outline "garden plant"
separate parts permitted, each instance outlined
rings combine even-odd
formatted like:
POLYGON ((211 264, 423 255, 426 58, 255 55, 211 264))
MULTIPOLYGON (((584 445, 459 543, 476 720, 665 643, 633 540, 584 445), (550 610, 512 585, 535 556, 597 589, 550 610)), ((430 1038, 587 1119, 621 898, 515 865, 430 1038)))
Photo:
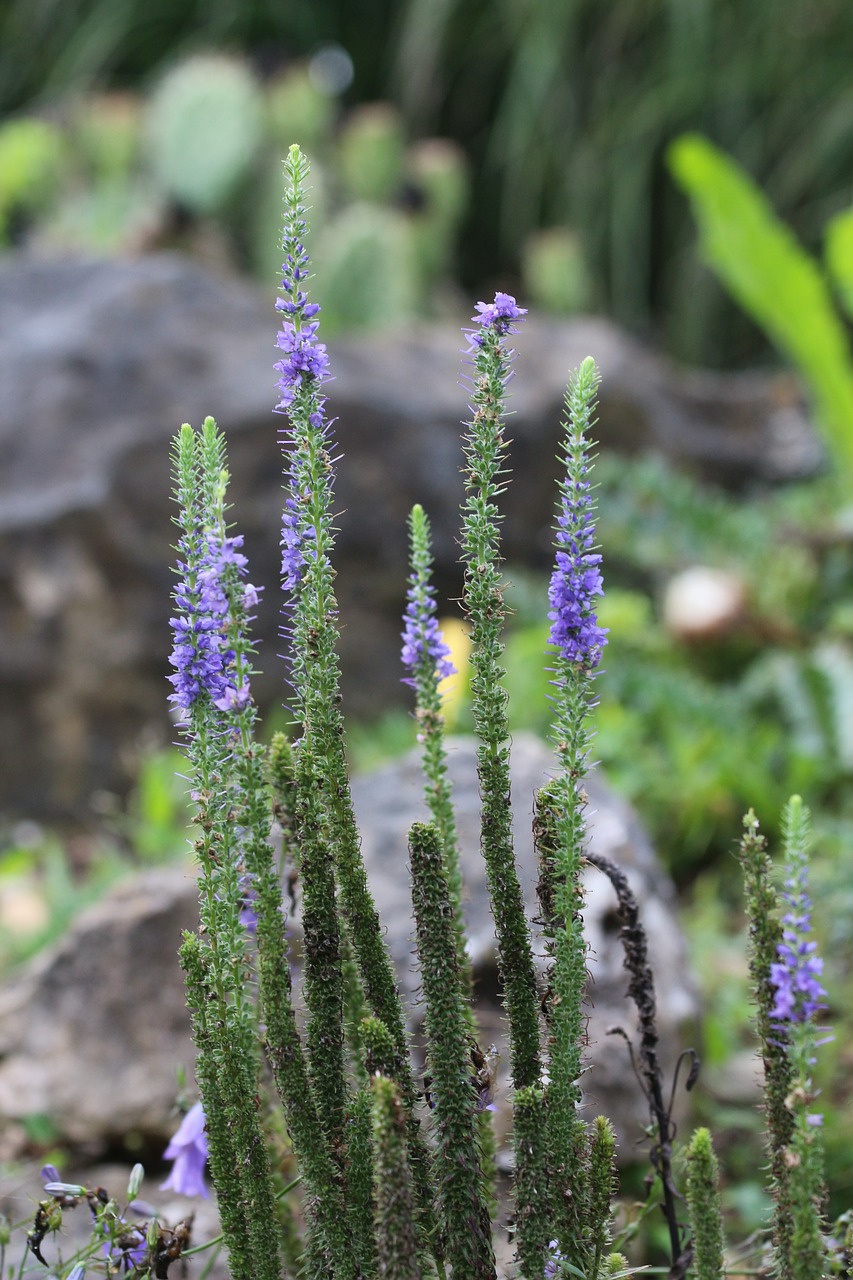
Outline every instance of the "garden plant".
MULTIPOLYGON (((168 1186, 184 1195, 206 1194, 204 1167, 209 1161, 233 1280, 273 1280, 284 1274, 341 1280, 410 1280, 430 1276, 485 1280, 496 1274, 495 1241, 509 1226, 513 1244, 512 1273, 528 1280, 559 1276, 590 1280, 627 1275, 634 1222, 615 1212, 615 1137, 607 1118, 586 1119, 583 1092, 587 966, 580 870, 589 862, 615 889, 629 993, 637 1007, 638 1033, 630 1054, 648 1102, 651 1167, 645 1214, 662 1214, 668 1242, 667 1274, 711 1280, 727 1271, 809 1280, 849 1270, 850 1235, 826 1221, 821 1117, 813 1075, 826 999, 811 929, 808 883, 809 813, 799 796, 790 798, 782 818, 784 885, 779 887, 754 813, 745 817, 740 852, 751 941, 750 970, 764 1075, 764 1116, 772 1222, 734 1256, 725 1241, 712 1133, 700 1127, 676 1153, 669 1082, 659 1063, 654 982, 642 920, 625 871, 588 849, 586 777, 594 763, 591 721, 596 675, 609 638, 596 613, 604 588, 596 540, 591 438, 599 374, 590 356, 569 376, 547 616, 554 776, 536 796, 534 830, 539 860, 539 919, 526 919, 512 843, 507 705, 502 659, 505 618, 500 499, 507 482, 505 424, 513 355, 509 343, 526 313, 506 292, 479 304, 465 339, 469 413, 465 434, 461 548, 482 811, 481 844, 494 919, 510 1054, 512 1173, 508 1208, 498 1200, 494 1131, 495 1083, 477 1043, 454 810, 446 766, 440 682, 453 666, 438 626, 427 513, 417 505, 409 518, 411 566, 403 635, 404 678, 414 694, 429 821, 414 824, 399 860, 408 859, 425 1017, 426 1070, 415 1070, 404 1009, 362 861, 349 784, 341 706, 334 579, 336 443, 324 393, 331 374, 305 248, 308 163, 295 145, 287 158, 277 365, 285 484, 280 540, 287 694, 294 732, 261 745, 251 687, 254 655, 249 624, 259 593, 228 515, 226 442, 213 419, 182 427, 173 447, 179 554, 170 699, 180 716, 196 818, 201 926, 180 947, 196 1043, 199 1097, 165 1155, 174 1162, 168 1186), (299 983, 293 974, 282 875, 297 872, 304 943, 299 983), (536 970, 534 923, 545 937, 546 970, 536 970)), ((125 1206, 101 1189, 63 1182, 52 1167, 19 1269, 79 1280, 86 1274, 175 1275, 193 1250, 189 1218, 170 1227, 137 1197, 143 1170, 135 1168, 125 1206), (87 1204, 94 1226, 90 1245, 63 1263, 44 1258, 65 1211, 87 1204)))

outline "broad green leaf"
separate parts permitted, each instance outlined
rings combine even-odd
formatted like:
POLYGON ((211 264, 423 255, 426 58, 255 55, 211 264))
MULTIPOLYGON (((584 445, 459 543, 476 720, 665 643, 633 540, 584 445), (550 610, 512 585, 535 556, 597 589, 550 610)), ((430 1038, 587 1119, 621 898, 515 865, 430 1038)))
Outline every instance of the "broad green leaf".
POLYGON ((825 232, 825 242, 824 251, 827 270, 838 294, 841 302, 848 314, 853 318, 853 208, 836 215, 827 225, 825 232))
POLYGON ((703 255, 734 298, 766 332, 782 353, 797 366, 812 393, 817 420, 840 479, 853 483, 853 363, 845 329, 835 309, 828 284, 818 264, 803 249, 747 174, 736 163, 699 135, 682 135, 669 147, 668 162, 674 178, 690 198, 700 230, 703 255))

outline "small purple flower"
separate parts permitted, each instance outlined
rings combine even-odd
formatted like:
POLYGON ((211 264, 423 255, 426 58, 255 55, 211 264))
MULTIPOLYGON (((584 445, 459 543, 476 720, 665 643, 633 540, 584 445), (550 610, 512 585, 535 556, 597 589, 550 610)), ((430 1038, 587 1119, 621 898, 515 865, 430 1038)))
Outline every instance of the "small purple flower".
POLYGON ((298 390, 306 380, 318 386, 329 378, 329 358, 325 345, 317 340, 319 322, 310 322, 299 328, 290 320, 284 320, 277 338, 277 346, 284 353, 284 357, 275 363, 274 368, 281 375, 277 383, 280 397, 276 410, 285 410, 289 408, 298 390))
POLYGON ((480 326, 480 330, 465 330, 465 335, 470 341, 469 353, 482 346, 484 339, 484 330, 493 329, 498 336, 517 333, 517 329, 512 322, 522 318, 527 314, 527 309, 518 307, 514 296, 497 291, 493 303, 477 302, 476 307, 477 314, 472 317, 472 322, 480 326))
POLYGON ((552 574, 549 589, 550 610, 548 616, 551 623, 549 643, 558 648, 567 661, 591 672, 599 663, 602 649, 607 643, 607 630, 598 625, 594 600, 604 594, 600 569, 601 557, 593 551, 595 535, 591 492, 586 477, 586 466, 581 464, 575 476, 567 478, 563 488, 561 513, 558 517, 556 567, 552 574))
POLYGON ((142 1267, 148 1260, 147 1232, 145 1227, 134 1224, 128 1224, 121 1220, 120 1225, 121 1229, 113 1240, 105 1243, 102 1250, 113 1268, 122 1268, 127 1271, 142 1267))
MULTIPOLYGON (((181 613, 170 620, 175 643, 169 660, 176 673, 168 678, 174 689, 169 701, 186 711, 203 692, 207 692, 220 710, 242 709, 249 700, 249 687, 246 681, 237 689, 235 681, 235 653, 228 647, 227 632, 230 621, 229 601, 224 584, 224 574, 231 565, 243 577, 247 570, 247 559, 239 550, 243 543, 242 537, 220 539, 210 532, 207 536, 207 550, 197 570, 195 582, 191 587, 186 563, 179 566, 185 575, 174 597, 181 613)), ((258 589, 246 584, 250 601, 257 602, 258 589)))
POLYGON ((205 1126, 206 1120, 202 1104, 200 1100, 188 1111, 164 1153, 164 1158, 174 1161, 172 1171, 160 1189, 169 1189, 183 1195, 210 1198, 203 1174, 208 1152, 208 1146, 205 1126))
POLYGON ((554 1280, 561 1270, 562 1255, 559 1249, 557 1240, 551 1240, 548 1246, 548 1254, 545 1261, 544 1274, 545 1280, 554 1280))
MULTIPOLYGON (((288 482, 282 516, 281 534, 280 538, 282 587, 285 592, 293 592, 302 581, 311 546, 316 540, 316 530, 311 524, 303 528, 301 512, 306 495, 300 491, 295 459, 292 455, 288 476, 288 482)), ((311 425, 319 430, 323 429, 322 414, 312 415, 311 425)))
POLYGON ((275 409, 286 413, 303 384, 318 386, 329 379, 329 358, 325 345, 317 339, 319 323, 313 319, 321 311, 318 304, 308 302, 306 293, 298 287, 310 275, 310 262, 303 242, 307 230, 302 206, 292 212, 285 226, 285 242, 288 248, 282 270, 282 288, 287 297, 277 299, 276 308, 284 317, 275 343, 284 356, 273 366, 280 375, 277 384, 280 399, 275 409))
POLYGON ((404 617, 403 644, 401 657, 404 666, 411 674, 403 679, 404 683, 416 688, 415 677, 419 670, 426 669, 439 680, 457 672, 450 658, 451 650, 443 640, 435 615, 434 588, 414 573, 409 578, 408 601, 404 617))
POLYGON ((785 883, 784 897, 790 909, 782 918, 783 938, 777 948, 778 960, 770 966, 770 982, 774 995, 774 1003, 770 1013, 771 1019, 779 1025, 809 1022, 818 1011, 826 1008, 826 992, 820 981, 824 963, 816 954, 817 944, 808 937, 811 927, 811 904, 807 886, 807 861, 804 857, 796 860, 785 883))

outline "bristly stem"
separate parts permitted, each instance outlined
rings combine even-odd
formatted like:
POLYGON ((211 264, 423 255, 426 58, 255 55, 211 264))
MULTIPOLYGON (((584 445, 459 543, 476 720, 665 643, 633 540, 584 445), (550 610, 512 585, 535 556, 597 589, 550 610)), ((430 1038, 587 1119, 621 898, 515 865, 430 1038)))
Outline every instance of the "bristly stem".
POLYGON ((811 902, 808 887, 809 846, 811 842, 810 813, 799 796, 792 796, 782 813, 783 852, 786 877, 783 896, 787 909, 782 917, 782 939, 770 971, 770 983, 775 999, 769 1015, 776 1035, 783 1037, 791 1066, 792 1088, 784 1103, 793 1116, 793 1129, 786 1157, 792 1213, 789 1268, 795 1280, 809 1280, 827 1270, 828 1262, 824 1240, 826 1192, 823 1167, 822 1115, 812 1109, 819 1094, 812 1079, 817 1046, 830 1036, 818 1041, 814 1017, 826 1007, 826 992, 820 982, 823 964, 811 935, 811 902))
POLYGON ((437 1135, 437 1184, 446 1255, 456 1280, 494 1280, 495 1271, 488 1211, 481 1193, 476 1118, 477 1100, 471 1076, 467 1020, 459 988, 453 922, 440 842, 434 824, 415 824, 411 829, 409 843, 413 898, 420 972, 424 992, 428 1066, 432 1077, 433 1117, 437 1135))
POLYGON ((213 1164, 226 1179, 222 1196, 238 1197, 246 1227, 226 1226, 226 1242, 238 1275, 248 1259, 254 1276, 274 1278, 279 1275, 279 1246, 276 1234, 272 1177, 260 1123, 257 1095, 258 1065, 255 1014, 247 995, 247 935, 242 916, 247 885, 246 851, 250 840, 243 815, 247 796, 238 771, 232 768, 234 754, 242 755, 250 725, 246 719, 250 703, 251 647, 248 638, 248 609, 257 601, 257 591, 242 582, 247 562, 239 549, 243 540, 228 536, 226 520, 227 473, 224 440, 210 417, 198 434, 185 424, 175 446, 176 496, 180 505, 182 580, 175 594, 173 702, 185 712, 185 730, 200 832, 195 846, 200 868, 200 937, 184 944, 191 998, 197 1003, 194 1025, 202 1055, 200 1083, 216 1155, 213 1164), (197 1002, 204 1000, 203 1019, 197 1002))
POLYGON ((774 1254, 779 1280, 790 1280, 792 1213, 790 1172, 786 1157, 793 1133, 794 1118, 786 1103, 793 1084, 793 1072, 784 1031, 775 1027, 771 1014, 775 995, 769 978, 783 937, 779 919, 780 897, 771 879, 772 865, 756 815, 751 809, 743 819, 744 832, 740 844, 739 858, 743 875, 749 938, 748 956, 752 990, 756 1005, 756 1024, 764 1066, 764 1105, 770 1161, 770 1177, 774 1206, 774 1254))
POLYGON ((432 552, 429 520, 423 508, 416 503, 409 516, 410 570, 403 638, 402 661, 408 673, 403 680, 415 690, 418 739, 422 748, 425 783, 425 800, 441 840, 456 931, 458 961, 464 994, 470 998, 472 990, 471 966, 467 952, 462 904, 462 883, 457 832, 446 760, 440 681, 456 672, 438 627, 432 582, 432 552))
POLYGON ((599 378, 593 359, 587 358, 571 376, 567 390, 562 455, 564 470, 555 530, 556 562, 549 589, 553 675, 553 740, 561 769, 539 805, 540 894, 546 898, 545 926, 553 959, 550 977, 549 1031, 548 1141, 556 1235, 562 1257, 583 1270, 591 1244, 588 1235, 588 1172, 585 1127, 580 1117, 582 1052, 586 1034, 582 1006, 585 991, 587 950, 583 930, 580 871, 586 838, 586 796, 584 781, 588 770, 591 739, 589 715, 593 702, 592 685, 607 636, 596 617, 596 600, 602 593, 600 558, 595 549, 594 506, 589 480, 592 424, 599 378))
POLYGON ((372 1082, 372 1127, 375 1211, 374 1216, 377 1247, 379 1280, 421 1280, 414 1193, 408 1159, 406 1135, 407 1128, 406 1115, 395 1082, 382 1075, 376 1075, 372 1082))
POLYGON ((470 409, 472 416, 465 439, 465 501, 463 509, 462 558, 465 569, 463 604, 471 627, 472 711, 478 742, 478 766, 482 803, 481 843, 497 937, 499 969, 504 989, 511 1044, 511 1075, 516 1088, 537 1085, 540 1074, 538 1002, 530 936, 513 852, 507 700, 500 661, 503 650, 502 634, 505 616, 501 570, 498 497, 503 493, 506 462, 503 417, 506 383, 509 378, 512 354, 506 343, 507 334, 515 331, 511 322, 526 314, 508 294, 497 294, 493 304, 478 303, 474 321, 480 328, 468 332, 474 372, 470 409))
MULTIPOLYGON (((424 1213, 429 1201, 426 1152, 419 1138, 405 1020, 392 963, 383 940, 380 922, 367 881, 353 809, 344 746, 344 729, 340 706, 337 612, 331 556, 334 548, 333 504, 334 448, 322 388, 330 376, 327 351, 318 338, 317 304, 309 303, 304 286, 311 273, 305 245, 306 221, 305 197, 309 166, 299 147, 293 146, 285 162, 286 189, 283 241, 283 294, 276 307, 284 316, 277 344, 283 356, 278 363, 280 399, 277 408, 288 416, 288 429, 281 435, 286 458, 286 492, 281 536, 283 589, 289 598, 291 674, 294 691, 294 713, 303 730, 297 753, 297 788, 311 834, 323 834, 333 855, 343 914, 369 1007, 387 1026, 395 1043, 395 1073, 409 1118, 410 1157, 424 1213)), ((330 1099, 346 1092, 338 1076, 342 1059, 336 1052, 328 1066, 330 1099)), ((329 974, 337 962, 331 953, 324 958, 329 974)), ((330 909, 326 883, 324 910, 330 909)))
POLYGON ((724 1272, 724 1244, 721 1205, 719 1191, 719 1169, 710 1134, 706 1128, 700 1128, 695 1131, 687 1151, 687 1170, 686 1191, 693 1247, 693 1266, 697 1280, 722 1280, 724 1272))
POLYGON ((640 918, 638 903, 624 872, 606 857, 587 850, 584 858, 608 877, 616 893, 625 967, 629 975, 628 993, 636 1005, 640 1027, 639 1072, 649 1106, 652 1123, 657 1132, 657 1141, 653 1149, 653 1164, 661 1179, 663 1198, 662 1210, 666 1219, 670 1242, 672 1275, 682 1275, 687 1258, 683 1248, 677 1206, 678 1195, 672 1169, 672 1121, 664 1096, 663 1078, 658 1055, 657 1009, 653 976, 649 962, 647 937, 640 918))
POLYGON ((516 1091, 513 1108, 515 1167, 516 1253, 521 1275, 527 1280, 536 1280, 543 1275, 546 1249, 552 1237, 552 1221, 548 1183, 546 1136, 546 1099, 542 1088, 527 1087, 516 1091))

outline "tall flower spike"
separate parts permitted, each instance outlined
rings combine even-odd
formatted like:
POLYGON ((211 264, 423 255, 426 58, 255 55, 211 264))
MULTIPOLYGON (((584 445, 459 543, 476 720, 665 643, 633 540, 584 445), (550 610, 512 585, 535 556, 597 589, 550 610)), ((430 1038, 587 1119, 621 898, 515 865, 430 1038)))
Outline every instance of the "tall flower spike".
MULTIPOLYGON (((348 778, 340 700, 337 612, 331 556, 334 548, 333 484, 334 461, 329 422, 325 419, 322 389, 329 376, 327 354, 318 337, 316 305, 308 303, 303 286, 309 273, 304 202, 309 166, 298 146, 292 146, 285 162, 285 190, 283 296, 277 308, 285 316, 278 345, 285 357, 278 363, 280 400, 277 407, 289 418, 283 441, 286 453, 287 496, 282 531, 285 565, 285 586, 291 590, 291 669, 295 714, 303 730, 297 757, 298 835, 302 852, 301 876, 306 909, 312 876, 318 891, 316 921, 331 920, 338 909, 329 857, 332 853, 343 913, 369 1008, 387 1025, 396 1046, 393 1072, 410 1119, 410 1157, 421 1203, 427 1204, 426 1151, 417 1134, 416 1096, 410 1068, 406 1026, 393 968, 367 881, 348 778)), ((332 1086, 335 1075, 344 1087, 342 1025, 339 1017, 335 1028, 327 1025, 328 1047, 315 1064, 332 1086)), ((322 982, 331 1002, 332 987, 342 991, 340 966, 321 925, 317 931, 317 959, 327 966, 322 982)))
POLYGON ((425 800, 439 832, 453 910, 459 968, 463 992, 471 994, 471 969, 466 949, 465 928, 462 907, 463 886, 459 860, 458 839, 446 758, 440 680, 456 672, 438 626, 432 584, 432 554, 429 519, 422 507, 416 503, 409 516, 411 570, 403 632, 402 663, 410 674, 403 679, 416 693, 416 716, 423 753, 423 770, 425 778, 425 800))
POLYGON ((404 620, 402 662, 409 674, 403 681, 417 690, 424 684, 432 685, 457 671, 450 658, 450 647, 443 641, 436 617, 435 590, 430 581, 431 565, 429 523, 422 507, 415 505, 410 516, 412 563, 404 620))
POLYGON ((473 322, 478 328, 466 331, 473 368, 469 423, 465 438, 465 500, 463 508, 462 559, 465 567, 464 608, 470 624, 472 713, 478 741, 477 759, 482 801, 481 843, 498 943, 498 958, 510 1031, 512 1081, 516 1089, 537 1084, 540 1076, 539 1006, 529 930, 514 855, 510 798, 509 735, 502 657, 505 610, 502 587, 499 498, 505 486, 506 450, 503 419, 506 387, 514 354, 505 339, 517 331, 513 322, 526 314, 509 294, 498 293, 493 303, 478 303, 473 322))
POLYGON ((826 1008, 826 992, 820 981, 824 962, 816 955, 817 943, 809 938, 811 927, 811 904, 808 888, 808 864, 806 847, 804 842, 793 849, 782 896, 788 905, 788 910, 782 917, 783 936, 777 947, 778 960, 770 966, 770 983, 774 993, 774 1002, 770 1012, 771 1019, 782 1027, 810 1021, 816 1013, 826 1008))
POLYGON ((562 1256, 583 1271, 592 1263, 586 1200, 589 1189, 589 1168, 583 1154, 586 1144, 585 1127, 579 1114, 584 1028, 583 1002, 586 985, 586 944, 583 933, 580 868, 586 837, 586 795, 582 784, 588 768, 590 736, 587 720, 591 703, 590 686, 606 637, 593 612, 595 597, 601 594, 600 558, 594 551, 593 505, 588 482, 588 433, 599 379, 593 359, 587 358, 571 376, 566 395, 567 417, 562 451, 566 472, 556 522, 556 563, 549 588, 551 630, 549 640, 557 651, 553 656, 554 711, 553 736, 561 770, 548 791, 549 830, 546 854, 549 929, 553 929, 550 1016, 550 1076, 547 1139, 552 1177, 553 1227, 562 1256))
POLYGON ((558 649, 566 661, 591 672, 599 663, 608 632, 597 623, 595 599, 604 594, 600 569, 601 557, 595 550, 594 506, 588 478, 588 433, 592 406, 599 379, 593 360, 588 357, 573 376, 567 397, 572 422, 564 445, 566 477, 561 486, 561 509, 557 519, 556 542, 556 566, 552 574, 549 591, 551 629, 548 642, 558 649))
POLYGON ((277 412, 286 413, 294 424, 282 522, 281 541, 283 590, 293 592, 302 580, 310 543, 317 541, 317 528, 305 511, 311 499, 297 437, 296 420, 301 419, 323 439, 327 431, 324 415, 325 400, 319 389, 330 379, 328 350, 319 339, 318 304, 309 302, 304 286, 310 276, 310 262, 305 245, 307 226, 303 198, 309 167, 299 148, 293 146, 284 165, 288 182, 282 243, 283 261, 281 284, 283 296, 277 299, 276 310, 283 316, 275 344, 282 356, 275 364, 279 400, 275 407, 277 412))
POLYGON ((826 1201, 821 1130, 822 1116, 811 1109, 819 1094, 812 1077, 817 1043, 814 1015, 825 1006, 825 992, 818 979, 823 965, 815 954, 816 944, 809 939, 811 908, 807 885, 810 815, 799 796, 792 796, 782 813, 782 828, 787 879, 783 896, 790 909, 782 917, 783 936, 777 947, 778 960, 770 964, 770 986, 776 998, 769 1017, 776 1033, 783 1042, 792 1070, 792 1087, 784 1103, 793 1118, 793 1129, 784 1158, 787 1169, 787 1192, 790 1208, 789 1229, 776 1239, 779 1274, 802 1280, 827 1273, 823 1212, 826 1201))

